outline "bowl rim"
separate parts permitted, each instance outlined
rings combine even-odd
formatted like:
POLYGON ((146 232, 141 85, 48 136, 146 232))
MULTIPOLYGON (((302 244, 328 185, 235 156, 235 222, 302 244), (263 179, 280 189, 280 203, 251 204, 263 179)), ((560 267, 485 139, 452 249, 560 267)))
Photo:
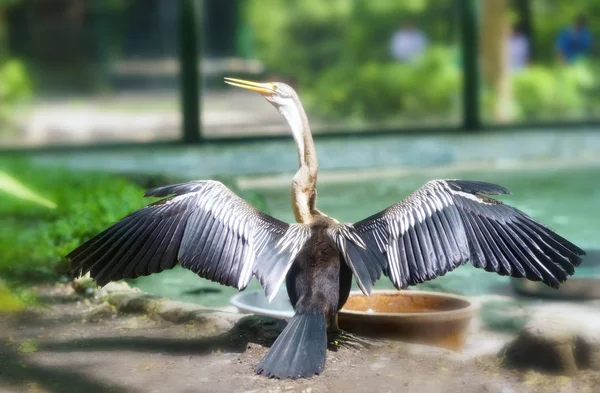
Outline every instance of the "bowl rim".
POLYGON ((380 312, 370 312, 340 309, 338 314, 352 316, 368 316, 374 318, 378 318, 401 317, 414 319, 434 317, 448 317, 469 316, 473 314, 479 309, 479 305, 468 297, 449 293, 432 291, 407 289, 409 290, 375 290, 368 296, 364 295, 360 290, 355 290, 350 292, 349 298, 353 296, 364 296, 368 297, 375 294, 384 295, 406 295, 410 296, 417 295, 426 295, 441 298, 460 300, 467 305, 457 309, 441 311, 408 313, 380 312))
MULTIPOLYGON (((377 318, 402 317, 414 320, 433 317, 434 318, 454 318, 471 316, 480 308, 478 304, 468 297, 459 295, 442 292, 413 289, 395 290, 397 289, 376 289, 371 292, 370 296, 377 294, 388 295, 398 295, 402 294, 415 295, 428 295, 436 297, 456 299, 466 303, 465 307, 452 310, 417 313, 401 313, 379 312, 368 313, 364 311, 358 311, 339 309, 338 314, 349 317, 366 316, 370 318, 377 318)), ((264 292, 261 289, 247 291, 241 291, 237 293, 230 298, 230 304, 235 307, 243 313, 249 313, 283 319, 289 320, 294 316, 295 312, 293 309, 289 311, 272 310, 248 305, 247 303, 243 303, 239 300, 252 293, 264 292)), ((352 290, 348 297, 357 296, 367 296, 359 290, 352 290)))
POLYGON ((275 318, 286 319, 290 319, 294 316, 295 312, 293 309, 289 311, 275 310, 252 306, 247 303, 242 302, 239 300, 250 295, 248 294, 258 293, 262 293, 264 294, 263 290, 255 289, 257 290, 245 291, 241 291, 231 297, 230 298, 230 304, 237 308, 239 310, 246 313, 252 313, 258 315, 262 315, 271 317, 275 318))

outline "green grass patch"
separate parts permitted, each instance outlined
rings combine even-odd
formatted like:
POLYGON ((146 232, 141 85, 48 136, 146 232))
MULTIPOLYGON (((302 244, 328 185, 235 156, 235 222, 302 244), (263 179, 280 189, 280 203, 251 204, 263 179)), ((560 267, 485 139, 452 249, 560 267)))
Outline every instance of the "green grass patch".
POLYGON ((17 295, 12 292, 4 282, 0 280, 0 316, 4 313, 13 313, 23 311, 26 307, 26 302, 21 299, 17 295))
POLYGON ((12 282, 29 282, 42 279, 53 279, 69 270, 64 256, 77 246, 127 214, 146 205, 152 200, 142 198, 144 189, 130 179, 101 172, 82 172, 59 168, 42 167, 34 165, 24 158, 0 158, 0 172, 17 182, 37 197, 50 201, 55 204, 56 208, 49 208, 32 200, 31 196, 24 198, 4 192, 0 194, 0 276, 12 282))

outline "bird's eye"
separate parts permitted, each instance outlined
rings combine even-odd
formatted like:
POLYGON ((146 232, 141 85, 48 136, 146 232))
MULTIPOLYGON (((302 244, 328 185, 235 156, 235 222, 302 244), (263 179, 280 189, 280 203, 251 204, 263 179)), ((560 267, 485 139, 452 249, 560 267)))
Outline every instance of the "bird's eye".
POLYGON ((272 85, 272 89, 273 91, 277 91, 278 90, 278 86, 276 85, 272 85))

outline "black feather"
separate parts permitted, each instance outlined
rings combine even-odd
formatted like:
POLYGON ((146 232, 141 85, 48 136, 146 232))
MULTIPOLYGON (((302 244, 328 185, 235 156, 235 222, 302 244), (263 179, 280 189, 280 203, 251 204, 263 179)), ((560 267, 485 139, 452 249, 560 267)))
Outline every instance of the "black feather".
POLYGON ((282 378, 304 378, 319 374, 323 371, 326 359, 327 336, 325 316, 321 313, 296 313, 256 368, 256 373, 269 377, 282 378))
POLYGON ((378 253, 387 259, 388 265, 383 271, 398 289, 428 280, 444 274, 469 260, 476 267, 500 274, 540 281, 552 287, 556 287, 569 276, 582 261, 581 256, 585 254, 580 248, 520 211, 484 195, 511 194, 506 188, 486 182, 459 180, 431 181, 404 200, 353 225, 364 238, 368 248, 379 251, 383 246, 387 251, 378 253), (399 235, 390 235, 397 226, 404 229, 399 235), (408 228, 403 227, 409 222, 408 228))
POLYGON ((460 191, 471 194, 485 194, 489 195, 512 194, 509 190, 501 186, 495 184, 479 181, 457 180, 446 180, 446 182, 451 189, 455 191, 460 191))

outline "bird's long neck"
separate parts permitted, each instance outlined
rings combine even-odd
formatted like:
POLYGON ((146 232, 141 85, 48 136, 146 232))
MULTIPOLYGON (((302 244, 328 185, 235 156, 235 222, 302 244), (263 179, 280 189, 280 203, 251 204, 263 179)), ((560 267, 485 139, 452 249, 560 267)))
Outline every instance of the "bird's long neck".
POLYGON ((316 208, 316 199, 317 193, 316 186, 318 167, 317 155, 312 135, 306 113, 296 96, 295 101, 296 105, 290 110, 282 110, 281 112, 289 123, 292 129, 293 136, 298 150, 298 157, 299 167, 293 179, 292 186, 292 205, 297 222, 302 223, 310 223, 317 216, 323 215, 316 208))

